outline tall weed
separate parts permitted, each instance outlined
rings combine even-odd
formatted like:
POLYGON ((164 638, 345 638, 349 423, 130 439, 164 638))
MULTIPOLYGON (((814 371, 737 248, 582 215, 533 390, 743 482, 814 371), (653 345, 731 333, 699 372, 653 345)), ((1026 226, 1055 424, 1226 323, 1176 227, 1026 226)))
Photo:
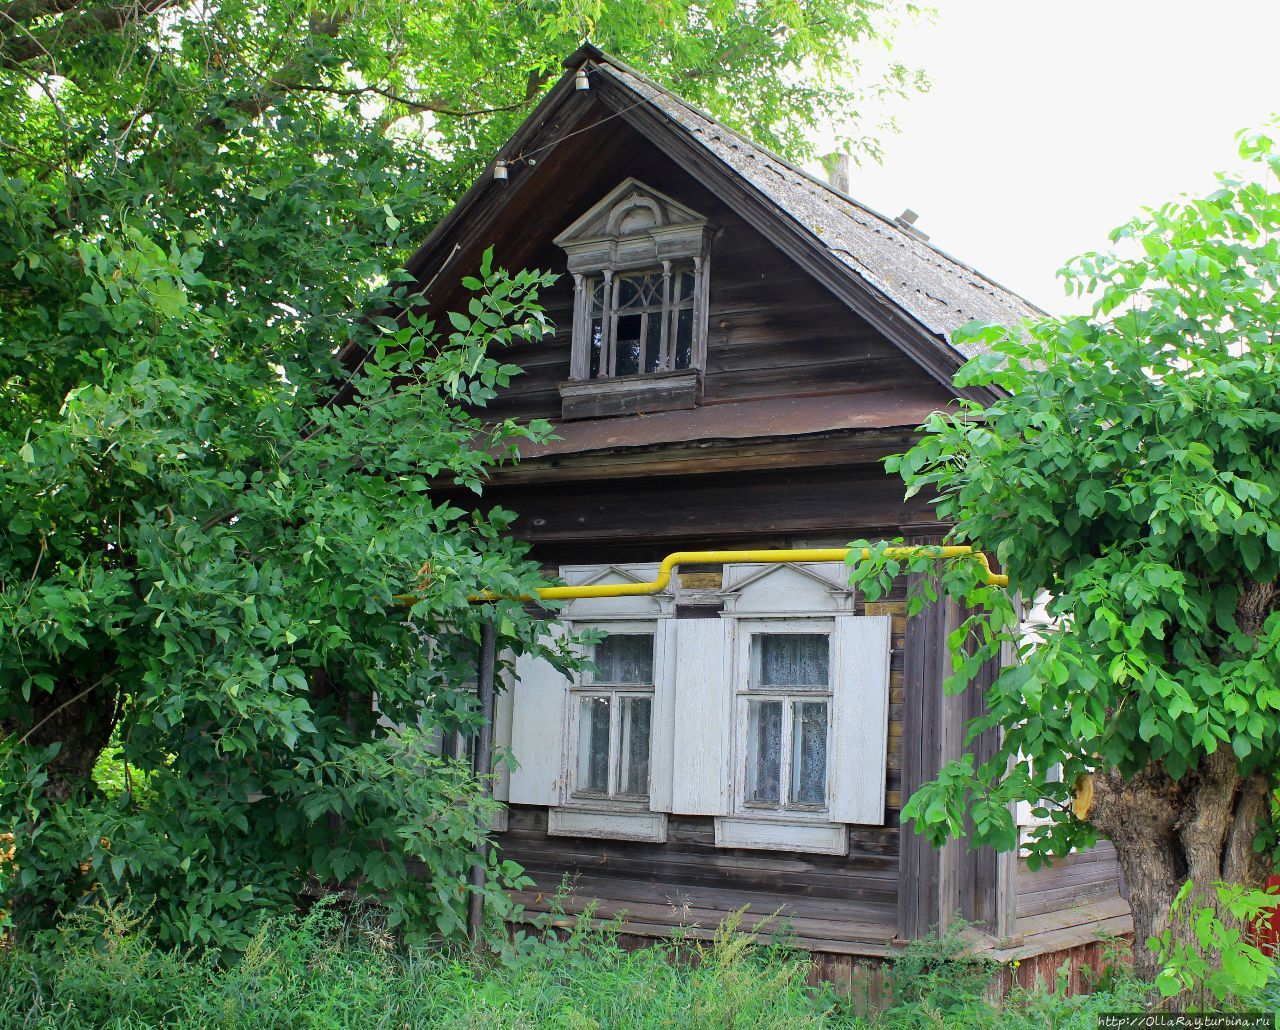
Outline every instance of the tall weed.
MULTIPOLYGON (((1142 1010, 1151 993, 1123 973, 1110 975, 1107 989, 1088 996, 1067 997, 1065 968, 1054 984, 1019 991, 997 1006, 986 997, 994 969, 967 954, 958 930, 906 948, 892 971, 886 1011, 871 1015, 827 986, 807 986, 809 963, 805 953, 743 935, 734 916, 708 941, 677 939, 632 951, 623 947, 617 922, 598 925, 588 917, 555 920, 537 935, 517 934, 499 953, 439 945, 408 947, 388 933, 378 911, 341 912, 321 903, 305 915, 266 920, 236 961, 220 964, 210 957, 157 947, 143 933, 144 920, 107 907, 84 910, 55 935, 0 953, 0 1026, 46 1027, 313 1028, 544 1028, 690 1028, 936 1028, 1094 1030, 1099 1012, 1142 1010)), ((1257 1004, 1275 1007, 1280 995, 1280 975, 1257 1004)))

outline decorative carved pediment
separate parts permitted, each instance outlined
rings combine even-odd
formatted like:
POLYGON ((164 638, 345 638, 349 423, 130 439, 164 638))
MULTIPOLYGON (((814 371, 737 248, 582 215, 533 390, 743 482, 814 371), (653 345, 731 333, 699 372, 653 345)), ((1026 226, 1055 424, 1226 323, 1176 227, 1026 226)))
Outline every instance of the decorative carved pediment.
POLYGON ((612 190, 556 238, 555 243, 567 252, 570 272, 590 272, 610 268, 616 269, 635 268, 667 260, 693 257, 702 254, 707 220, 672 198, 629 177, 612 190))
MULTIPOLYGON (((639 616, 654 617, 670 613, 673 595, 669 588, 655 595, 641 595, 601 598, 580 598, 567 602, 562 612, 568 618, 578 620, 608 620, 632 618, 639 616)), ((659 573, 659 564, 587 566, 562 566, 559 573, 570 586, 621 585, 653 581, 659 573)))
POLYGON ((725 566, 724 586, 718 593, 724 600, 726 612, 819 612, 851 609, 853 598, 846 567, 839 563, 786 563, 774 565, 735 564, 725 566))

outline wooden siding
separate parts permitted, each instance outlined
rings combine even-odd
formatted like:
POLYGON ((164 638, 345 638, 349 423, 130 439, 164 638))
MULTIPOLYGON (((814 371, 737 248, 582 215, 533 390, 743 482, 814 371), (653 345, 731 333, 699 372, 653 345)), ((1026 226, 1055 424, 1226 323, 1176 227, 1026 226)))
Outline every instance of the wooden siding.
MULTIPOLYGON (((921 519, 929 515, 927 499, 918 496, 903 504, 901 485, 874 468, 829 466, 818 468, 781 468, 748 473, 652 477, 619 481, 602 478, 594 481, 490 487, 483 496, 485 506, 499 505, 519 513, 512 535, 535 545, 535 556, 548 563, 618 560, 614 554, 601 554, 600 545, 615 544, 636 553, 636 560, 658 560, 674 543, 688 541, 702 547, 720 546, 731 540, 823 535, 846 541, 864 532, 847 528, 854 519, 869 534, 896 536, 905 512, 921 519)), ((468 507, 466 493, 457 490, 446 496, 468 507)))
MULTIPOLYGON (((931 383, 944 401, 947 392, 897 346, 889 342, 774 245, 629 126, 615 120, 607 133, 591 130, 557 145, 543 161, 536 179, 503 209, 504 222, 518 232, 492 226, 471 246, 493 243, 496 261, 512 268, 535 267, 561 274, 557 283, 542 294, 542 303, 558 329, 554 337, 510 351, 508 358, 526 369, 491 409, 495 416, 559 418, 561 406, 557 385, 569 378, 574 281, 565 271, 565 255, 551 239, 629 175, 708 217, 717 228, 711 245, 707 364, 703 381, 703 404, 718 404, 758 397, 833 393, 931 383)), ((437 318, 465 300, 453 282, 440 282, 432 293, 432 309, 437 318)), ((478 253, 460 258, 478 264, 478 253)), ((585 115, 584 124, 600 115, 585 115)))
MULTIPOLYGON (((688 900, 713 892, 732 892, 726 912, 745 906, 755 915, 769 915, 787 907, 787 903, 824 899, 840 903, 841 918, 891 926, 895 918, 898 893, 896 828, 851 828, 849 855, 841 856, 717 848, 712 817, 673 816, 668 819, 667 842, 661 845, 625 841, 552 837, 547 834, 547 810, 513 805, 507 831, 499 839, 502 855, 518 862, 528 870, 545 894, 566 876, 581 878, 577 890, 581 898, 609 899, 614 908, 629 908, 633 915, 641 914, 641 906, 667 906, 677 912, 688 900)), ((802 913, 814 907, 801 905, 802 913)))
POLYGON ((1055 859, 1052 865, 1045 865, 1034 871, 1029 869, 1025 860, 1019 860, 1016 884, 1016 911, 1019 919, 1065 910, 1106 899, 1122 897, 1123 877, 1113 845, 1108 841, 1100 841, 1094 848, 1055 859))

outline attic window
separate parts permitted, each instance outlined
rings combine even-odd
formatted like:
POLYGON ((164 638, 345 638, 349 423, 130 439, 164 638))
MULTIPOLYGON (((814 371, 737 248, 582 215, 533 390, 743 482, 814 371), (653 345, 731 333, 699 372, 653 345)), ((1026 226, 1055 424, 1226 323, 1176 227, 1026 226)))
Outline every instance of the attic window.
POLYGON ((708 225, 706 219, 674 200, 630 178, 611 191, 557 238, 556 243, 566 252, 568 269, 574 278, 575 298, 570 379, 561 386, 565 417, 589 417, 695 406, 699 372, 704 364, 707 315, 708 225))
POLYGON ((692 264, 666 262, 661 269, 620 275, 605 274, 587 279, 585 288, 590 294, 588 379, 690 369, 693 363, 693 327, 696 274, 692 264))

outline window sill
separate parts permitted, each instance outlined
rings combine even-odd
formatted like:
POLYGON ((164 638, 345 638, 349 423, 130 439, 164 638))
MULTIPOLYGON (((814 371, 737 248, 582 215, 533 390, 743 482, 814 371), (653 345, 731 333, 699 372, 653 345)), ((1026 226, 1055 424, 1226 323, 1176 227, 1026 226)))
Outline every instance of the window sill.
POLYGON ((628 840, 653 843, 665 843, 667 838, 667 817, 665 813, 633 811, 605 811, 593 809, 553 808, 548 811, 548 835, 628 840))
POLYGON ((691 409, 697 406, 701 381, 700 371, 694 369, 661 372, 644 375, 566 381, 559 384, 558 388, 562 401, 562 417, 566 420, 607 417, 646 412, 691 409))
POLYGON ((815 819, 799 817, 793 813, 780 812, 777 816, 721 817, 715 818, 715 842, 717 847, 843 855, 848 854, 848 832, 846 825, 828 823, 824 812, 815 819))

